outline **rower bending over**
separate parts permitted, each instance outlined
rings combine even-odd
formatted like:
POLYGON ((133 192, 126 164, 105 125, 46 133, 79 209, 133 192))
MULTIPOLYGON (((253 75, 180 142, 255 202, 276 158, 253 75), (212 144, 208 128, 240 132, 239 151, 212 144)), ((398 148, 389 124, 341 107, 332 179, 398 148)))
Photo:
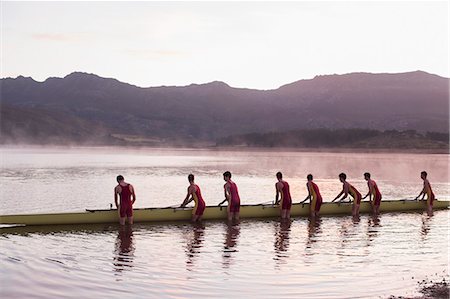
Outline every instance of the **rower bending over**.
POLYGON ((341 192, 331 201, 334 202, 343 194, 345 195, 338 201, 341 201, 346 198, 349 193, 353 198, 352 214, 353 216, 357 216, 359 215, 359 211, 361 199, 361 193, 357 191, 358 190, 346 181, 346 173, 342 173, 338 175, 340 180, 343 184, 343 188, 341 192))
POLYGON ((307 177, 308 182, 306 184, 308 192, 308 196, 301 202, 299 203, 303 203, 309 199, 310 201, 310 214, 311 218, 313 218, 320 215, 319 214, 320 208, 322 204, 322 199, 318 186, 313 182, 313 178, 312 174, 308 174, 307 177))
POLYGON ((364 177, 367 182, 368 186, 368 193, 361 199, 365 199, 368 195, 369 196, 369 200, 371 204, 374 215, 378 215, 380 207, 382 196, 379 190, 375 181, 371 179, 371 177, 370 173, 366 172, 365 174, 364 172, 364 177))
POLYGON ((281 212, 281 218, 282 220, 289 219, 290 217, 290 211, 292 203, 290 192, 290 188, 288 183, 282 179, 282 174, 281 172, 277 172, 276 176, 278 180, 278 181, 275 185, 276 190, 275 205, 278 205, 280 200, 281 202, 280 208, 281 212), (281 195, 281 199, 279 199, 279 195, 281 195))
POLYGON ((431 214, 432 212, 433 203, 435 199, 435 196, 431 188, 430 182, 428 181, 427 176, 427 172, 422 170, 421 174, 421 178, 424 182, 422 191, 420 193, 415 199, 417 201, 422 194, 422 196, 421 200, 423 200, 425 196, 426 194, 427 196, 427 210, 428 214, 431 214))
POLYGON ((227 172, 223 173, 223 178, 226 182, 224 186, 224 192, 225 198, 220 204, 219 202, 219 206, 221 205, 226 201, 228 201, 227 211, 228 215, 228 221, 231 221, 234 217, 234 219, 239 220, 240 202, 240 197, 239 197, 237 185, 231 180, 231 174, 229 171, 225 171, 227 172))
POLYGON ((188 180, 190 184, 188 188, 187 189, 187 194, 183 202, 180 206, 180 208, 182 208, 192 201, 194 201, 195 205, 192 211, 192 222, 200 221, 206 206, 201 194, 201 192, 199 186, 194 183, 194 177, 193 173, 188 175, 188 180))

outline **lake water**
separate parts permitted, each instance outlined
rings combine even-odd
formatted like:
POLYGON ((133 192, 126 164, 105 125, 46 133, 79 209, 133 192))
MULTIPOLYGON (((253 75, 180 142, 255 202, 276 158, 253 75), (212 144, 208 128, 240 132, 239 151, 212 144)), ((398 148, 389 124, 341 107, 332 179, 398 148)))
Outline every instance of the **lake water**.
MULTIPOLYGON (((313 222, 305 218, 293 218, 290 223, 283 224, 277 219, 253 219, 230 225, 223 221, 205 221, 199 225, 184 223, 137 224, 130 228, 120 228, 117 224, 0 229, 0 296, 4 298, 156 298, 209 297, 314 298, 385 298, 391 295, 416 295, 417 280, 448 277, 449 253, 449 210, 435 212, 431 218, 423 213, 386 213, 377 218, 363 214, 358 221, 349 216, 323 217, 313 222)), ((274 200, 275 172, 282 171, 290 186, 295 202, 307 196, 305 176, 312 172, 326 201, 330 200, 342 189, 336 175, 346 171, 349 181, 364 193, 368 191, 361 173, 369 171, 378 184, 384 199, 399 199, 415 197, 421 189, 420 171, 427 170, 436 196, 441 199, 450 199, 449 184, 449 155, 336 153, 311 153, 303 152, 182 150, 148 149, 135 150, 98 148, 68 149, 4 148, 0 150, 2 162, 0 214, 70 211, 78 211, 87 208, 108 208, 113 199, 115 176, 121 173, 137 190, 137 207, 168 206, 182 203, 187 185, 186 175, 193 172, 208 205, 216 204, 223 199, 223 171, 230 170, 239 187, 242 203, 259 203, 274 200)))

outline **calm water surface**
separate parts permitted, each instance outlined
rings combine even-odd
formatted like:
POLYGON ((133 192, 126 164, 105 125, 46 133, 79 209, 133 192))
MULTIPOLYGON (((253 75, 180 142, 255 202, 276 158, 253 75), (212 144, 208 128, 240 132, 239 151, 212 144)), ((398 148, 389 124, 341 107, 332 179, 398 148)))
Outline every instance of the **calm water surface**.
MULTIPOLYGON (((277 219, 243 220, 239 224, 229 225, 222 221, 206 221, 199 225, 184 223, 139 224, 124 229, 115 224, 80 226, 0 229, 0 296, 4 298, 176 298, 184 297, 203 298, 217 297, 306 298, 385 298, 391 295, 415 295, 417 282, 425 278, 448 277, 449 253, 449 221, 450 211, 437 211, 432 218, 422 213, 386 213, 377 218, 362 214, 359 220, 348 217, 325 217, 313 222, 305 218, 295 218, 289 223, 280 223, 277 219)), ((274 196, 275 171, 282 170, 290 184, 295 202, 306 197, 305 175, 313 172, 326 200, 333 198, 342 188, 336 177, 341 170, 347 172, 350 181, 365 193, 367 188, 361 174, 367 170, 372 173, 386 199, 406 198, 417 195, 421 189, 420 170, 427 169, 437 198, 449 198, 448 155, 357 154, 353 153, 242 152, 177 150, 43 149, 1 149, 1 214, 82 210, 86 208, 107 208, 112 199, 115 176, 120 173, 135 186, 138 193, 137 207, 168 206, 180 203, 185 195, 186 175, 190 172, 195 173, 207 203, 216 205, 223 197, 221 172, 231 170, 240 189, 242 202, 257 203, 272 200, 274 196)))

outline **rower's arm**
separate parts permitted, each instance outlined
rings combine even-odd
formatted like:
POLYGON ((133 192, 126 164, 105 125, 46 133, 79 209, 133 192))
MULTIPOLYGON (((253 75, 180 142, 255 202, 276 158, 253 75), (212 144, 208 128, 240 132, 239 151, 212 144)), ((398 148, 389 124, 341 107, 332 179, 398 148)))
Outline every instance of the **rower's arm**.
POLYGON ((119 205, 118 200, 118 192, 117 188, 118 187, 114 188, 114 195, 115 205, 117 209, 119 205))
POLYGON ((425 187, 425 183, 424 186, 420 193, 419 194, 415 199, 416 201, 422 194, 422 200, 423 200, 426 193, 425 187))
POLYGON ((132 204, 133 206, 136 200, 136 196, 134 188, 132 185, 129 185, 129 188, 131 195, 132 200, 132 204))
MULTIPOLYGON (((344 190, 343 190, 331 201, 334 202, 339 198, 340 198, 341 195, 344 194, 344 190)), ((347 197, 347 194, 341 199, 341 200, 347 197)))
POLYGON ((180 208, 182 208, 186 206, 188 204, 193 200, 193 198, 192 196, 189 200, 190 194, 191 196, 190 187, 188 187, 187 192, 187 194, 183 202, 180 206, 180 208))
POLYGON ((371 200, 371 193, 370 188, 368 192, 362 199, 363 199, 367 198, 370 194, 369 200, 371 200))
POLYGON ((225 199, 221 202, 219 203, 219 207, 220 206, 227 201, 229 202, 230 195, 229 194, 229 188, 227 183, 224 187, 224 193, 225 199))
POLYGON ((303 203, 309 199, 311 199, 311 195, 310 190, 308 184, 309 183, 306 184, 308 192, 308 196, 302 201, 299 203, 303 203))
POLYGON ((281 191, 278 183, 275 184, 276 192, 275 200, 275 204, 276 206, 279 202, 279 195, 281 191))

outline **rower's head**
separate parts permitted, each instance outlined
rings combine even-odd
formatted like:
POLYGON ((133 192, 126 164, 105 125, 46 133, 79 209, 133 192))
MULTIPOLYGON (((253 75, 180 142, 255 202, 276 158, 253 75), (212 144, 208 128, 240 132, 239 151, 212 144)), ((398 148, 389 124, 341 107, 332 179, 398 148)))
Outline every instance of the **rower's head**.
POLYGON ((119 183, 124 181, 124 177, 122 175, 118 175, 116 178, 117 182, 119 183))
POLYGON ((225 181, 229 181, 231 179, 231 175, 232 176, 230 171, 227 171, 223 173, 223 177, 225 181))
POLYGON ((193 174, 189 174, 188 177, 188 181, 191 183, 195 182, 194 181, 194 175, 193 174))
POLYGON ((367 182, 369 180, 371 176, 370 173, 366 172, 365 174, 364 172, 364 178, 367 182))
POLYGON ((277 172, 276 175, 276 176, 278 180, 282 180, 282 173, 281 172, 277 172))
POLYGON ((339 176, 340 181, 343 182, 345 181, 347 176, 346 175, 345 173, 340 173, 339 176))
POLYGON ((421 177, 422 179, 426 179, 427 177, 427 172, 426 171, 422 171, 421 173, 421 177))
POLYGON ((307 176, 307 180, 310 181, 314 180, 313 179, 313 175, 312 174, 308 174, 307 176))

